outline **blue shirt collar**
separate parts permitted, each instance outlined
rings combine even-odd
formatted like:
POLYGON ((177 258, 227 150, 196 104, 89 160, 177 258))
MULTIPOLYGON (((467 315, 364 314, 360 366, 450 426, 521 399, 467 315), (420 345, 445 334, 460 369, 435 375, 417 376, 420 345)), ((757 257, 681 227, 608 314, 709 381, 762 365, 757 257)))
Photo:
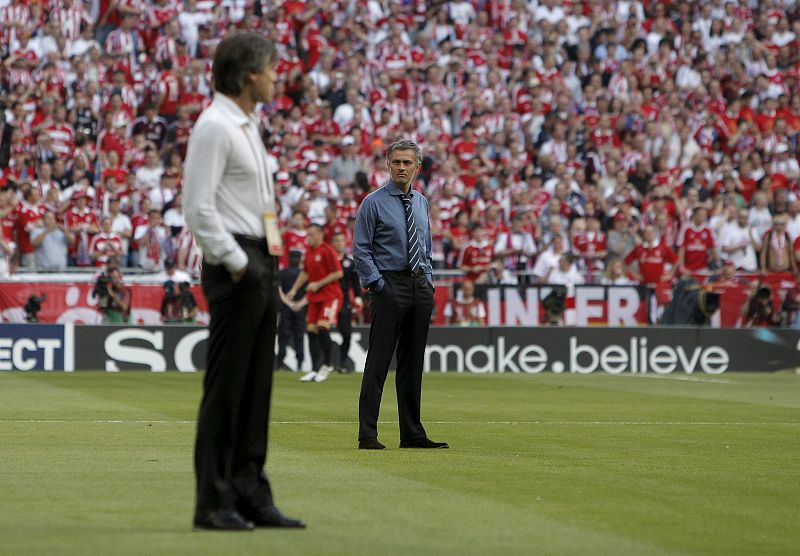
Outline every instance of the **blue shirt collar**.
MULTIPOLYGON (((402 190, 390 180, 387 184, 386 187, 388 193, 395 196, 404 196, 402 190)), ((415 193, 413 186, 409 191, 409 197, 415 193)))

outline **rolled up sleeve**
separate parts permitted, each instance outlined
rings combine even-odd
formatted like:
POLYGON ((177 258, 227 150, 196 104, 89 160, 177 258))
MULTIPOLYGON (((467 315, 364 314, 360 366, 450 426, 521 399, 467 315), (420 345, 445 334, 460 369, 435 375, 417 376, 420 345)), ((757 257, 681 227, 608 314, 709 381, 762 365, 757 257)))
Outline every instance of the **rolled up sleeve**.
POLYGON ((247 255, 224 226, 217 209, 216 195, 225 170, 225 161, 232 145, 224 126, 212 121, 206 121, 195 127, 190 137, 185 167, 184 194, 184 207, 186 221, 205 257, 211 264, 222 264, 232 273, 244 268, 248 262, 247 255))
POLYGON ((353 249, 356 271, 362 286, 366 288, 377 282, 377 288, 381 289, 383 285, 383 279, 375 263, 373 241, 376 223, 376 205, 373 199, 368 197, 361 205, 356 216, 354 244, 353 249))

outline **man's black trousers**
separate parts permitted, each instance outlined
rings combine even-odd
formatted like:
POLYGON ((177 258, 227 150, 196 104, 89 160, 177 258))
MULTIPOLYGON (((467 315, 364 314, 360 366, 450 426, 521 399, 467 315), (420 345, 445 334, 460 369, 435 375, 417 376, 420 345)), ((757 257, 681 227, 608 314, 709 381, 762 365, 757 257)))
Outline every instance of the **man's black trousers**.
POLYGON ((304 341, 307 323, 306 322, 306 307, 297 312, 292 311, 289 307, 284 306, 280 310, 280 318, 278 326, 278 348, 277 361, 279 364, 283 363, 286 353, 287 346, 291 346, 295 351, 297 362, 297 370, 301 369, 304 358, 304 341))
POLYGON ((224 266, 204 263, 202 271, 202 285, 209 305, 210 317, 207 365, 199 414, 195 452, 195 468, 197 481, 196 512, 238 509, 257 509, 272 505, 272 496, 268 480, 263 468, 267 452, 267 439, 278 303, 277 259, 269 255, 264 241, 237 238, 249 257, 246 273, 240 283, 234 283, 224 266))
POLYGON ((337 320, 337 328, 342 338, 342 341, 339 350, 339 369, 346 369, 348 364, 348 355, 351 344, 352 332, 352 320, 353 314, 352 307, 349 300, 345 299, 338 315, 337 320))
POLYGON ((393 354, 397 352, 396 386, 401 440, 415 440, 426 436, 420 415, 421 391, 424 357, 433 306, 433 288, 424 275, 413 275, 409 272, 387 272, 382 273, 386 284, 380 292, 371 294, 371 324, 368 349, 359 402, 359 440, 378 437, 377 423, 383 389, 393 354))

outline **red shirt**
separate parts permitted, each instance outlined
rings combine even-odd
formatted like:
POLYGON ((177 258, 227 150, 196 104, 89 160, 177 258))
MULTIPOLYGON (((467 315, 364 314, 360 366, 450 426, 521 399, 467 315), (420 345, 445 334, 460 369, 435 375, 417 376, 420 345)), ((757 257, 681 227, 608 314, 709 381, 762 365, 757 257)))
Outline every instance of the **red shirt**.
POLYGON ((181 94, 181 83, 178 77, 169 72, 165 72, 159 77, 158 86, 158 91, 159 95, 164 95, 163 101, 159 107, 159 115, 164 116, 172 116, 176 114, 181 94))
POLYGON ((359 207, 359 203, 355 201, 343 202, 345 201, 338 201, 336 205, 337 216, 340 221, 347 221, 351 218, 355 218, 359 207))
POLYGON ((136 213, 131 216, 132 234, 133 234, 130 240, 129 249, 133 251, 134 250, 138 250, 138 242, 134 239, 136 230, 140 226, 147 226, 148 222, 148 215, 143 213, 136 213))
POLYGON ((18 248, 21 254, 29 254, 35 251, 30 239, 30 234, 37 225, 45 213, 46 209, 43 204, 29 205, 25 203, 21 203, 18 207, 16 213, 16 223, 18 248))
POLYGON ((124 140, 112 132, 102 132, 98 137, 98 144, 100 152, 107 152, 112 150, 116 151, 120 160, 125 160, 125 151, 126 149, 124 140))
POLYGON ((531 212, 538 218, 551 198, 551 195, 547 192, 541 189, 536 195, 533 199, 531 205, 531 212))
POLYGON ((800 132, 800 113, 795 113, 788 108, 784 110, 783 116, 786 121, 788 129, 791 133, 795 133, 800 132))
MULTIPOLYGON (((99 227, 98 221, 96 215, 88 208, 81 214, 77 208, 72 208, 65 216, 66 225, 68 229, 73 229, 78 226, 85 225, 85 229, 93 225, 99 227)), ((74 244, 69 247, 69 254, 75 257, 80 242, 84 240, 81 233, 79 233, 74 244)), ((87 235, 85 239, 86 241, 86 248, 88 249, 91 239, 91 235, 87 235)))
POLYGON ((298 251, 301 253, 305 254, 308 248, 307 232, 303 230, 290 230, 285 231, 282 238, 285 247, 285 251, 284 255, 281 259, 280 264, 281 268, 288 266, 288 256, 291 251, 298 251))
POLYGON ((191 118, 192 122, 196 121, 203 109, 205 109, 210 103, 208 97, 198 92, 182 92, 179 102, 180 105, 194 105, 200 109, 192 113, 191 118))
POLYGON ((487 237, 493 244, 496 240, 500 233, 508 233, 508 228, 504 222, 487 222, 483 224, 483 227, 487 237))
POLYGON ((444 226, 449 226, 459 212, 466 209, 466 203, 459 197, 454 196, 449 199, 439 198, 434 200, 439 207, 440 211, 440 217, 444 226))
POLYGON ((98 254, 94 265, 101 266, 108 262, 109 257, 114 255, 122 250, 122 243, 120 237, 113 233, 109 235, 101 233, 94 236, 91 241, 89 250, 91 254, 98 254))
POLYGON ((594 232, 590 231, 580 232, 574 239, 573 242, 574 247, 585 260, 588 271, 602 270, 601 261, 595 259, 590 261, 589 257, 601 252, 607 251, 607 241, 606 236, 603 232, 599 231, 594 232))
POLYGON ((777 112, 767 113, 769 112, 758 112, 754 117, 755 122, 761 132, 770 131, 774 126, 775 121, 779 115, 777 112))
MULTIPOLYGON (((332 273, 342 271, 341 263, 335 250, 328 243, 323 243, 315 247, 309 247, 305 257, 304 270, 308 275, 308 283, 320 281, 332 273)), ((307 291, 307 297, 310 302, 324 302, 339 298, 342 298, 342 291, 338 280, 334 280, 315 292, 307 291)))
POLYGON ((53 124, 47 127, 43 130, 49 135, 52 141, 52 148, 59 156, 66 157, 72 155, 74 148, 74 131, 71 125, 65 123, 59 124, 53 124))
POLYGON ((331 243, 333 236, 338 233, 342 233, 347 241, 350 235, 348 230, 347 225, 338 220, 331 223, 327 223, 323 226, 324 236, 324 241, 327 243, 331 243))
POLYGON ((678 240, 678 247, 685 247, 684 266, 691 271, 703 270, 708 268, 709 256, 709 252, 715 245, 712 232, 706 225, 699 229, 689 225, 682 230, 678 240))
POLYGON ((642 284, 649 285, 654 285, 660 282, 664 273, 664 268, 666 263, 674 264, 677 259, 676 254, 667 246, 663 242, 659 242, 656 246, 648 246, 645 244, 638 245, 629 253, 625 259, 625 264, 631 264, 635 261, 639 263, 639 269, 642 276, 642 284))
POLYGON ((468 301, 461 299, 453 300, 450 305, 450 311, 449 324, 475 323, 485 323, 486 319, 486 309, 481 300, 473 297, 468 301))
POLYGON ((599 149, 600 148, 606 146, 610 147, 611 146, 618 147, 621 145, 621 141, 616 133, 610 129, 604 130, 598 129, 592 132, 592 138, 599 149))
MULTIPOLYGON (((480 266, 487 267, 490 265, 494 255, 494 247, 486 243, 481 245, 471 242, 463 249, 458 267, 471 267, 480 266)), ((464 275, 468 279, 475 281, 484 272, 468 272, 464 275)))
POLYGON ((188 147, 188 142, 191 132, 193 124, 191 120, 186 122, 179 120, 170 125, 168 132, 168 137, 174 144, 177 150, 178 150, 184 158, 188 147))
POLYGON ((477 145, 474 141, 470 142, 465 140, 461 140, 452 147, 452 152, 456 154, 461 168, 465 170, 468 169, 470 162, 477 152, 477 145))
POLYGON ((14 242, 14 232, 15 224, 16 210, 12 210, 4 217, 0 218, 0 226, 1 232, 0 237, 6 242, 14 242))

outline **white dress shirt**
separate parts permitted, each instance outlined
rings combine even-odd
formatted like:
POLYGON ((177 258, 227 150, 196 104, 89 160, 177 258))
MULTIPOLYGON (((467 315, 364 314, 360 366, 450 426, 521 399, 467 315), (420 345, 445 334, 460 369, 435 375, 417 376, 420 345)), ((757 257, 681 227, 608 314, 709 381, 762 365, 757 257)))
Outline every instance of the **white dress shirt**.
POLYGON ((584 284, 585 280, 583 274, 577 270, 577 267, 573 264, 571 264, 568 270, 564 271, 558 266, 552 268, 546 279, 547 284, 565 285, 567 289, 567 297, 575 297, 575 286, 584 284))
POLYGON ((223 264, 232 274, 247 266, 248 258, 245 252, 234 239, 233 233, 259 238, 264 238, 263 212, 275 209, 273 180, 268 171, 268 160, 266 150, 261 139, 255 116, 246 114, 228 97, 216 91, 213 102, 201 115, 195 125, 189 140, 184 183, 184 211, 187 224, 201 248, 207 261, 212 264, 223 264))
POLYGON ((537 259, 532 272, 535 276, 542 280, 546 280, 548 277, 552 269, 557 269, 562 253, 556 253, 551 246, 549 248, 542 252, 537 259))
POLYGON ((137 186, 140 191, 146 194, 146 193, 160 185, 161 176, 164 172, 164 169, 160 164, 155 167, 142 166, 135 172, 137 186))
POLYGON ((753 246, 753 241, 759 244, 761 239, 756 230, 749 226, 741 227, 735 222, 731 222, 723 225, 719 232, 719 243, 721 248, 730 247, 735 247, 739 249, 732 253, 721 253, 721 259, 724 261, 730 260, 738 268, 752 272, 758 270, 758 264, 756 252, 753 246))

